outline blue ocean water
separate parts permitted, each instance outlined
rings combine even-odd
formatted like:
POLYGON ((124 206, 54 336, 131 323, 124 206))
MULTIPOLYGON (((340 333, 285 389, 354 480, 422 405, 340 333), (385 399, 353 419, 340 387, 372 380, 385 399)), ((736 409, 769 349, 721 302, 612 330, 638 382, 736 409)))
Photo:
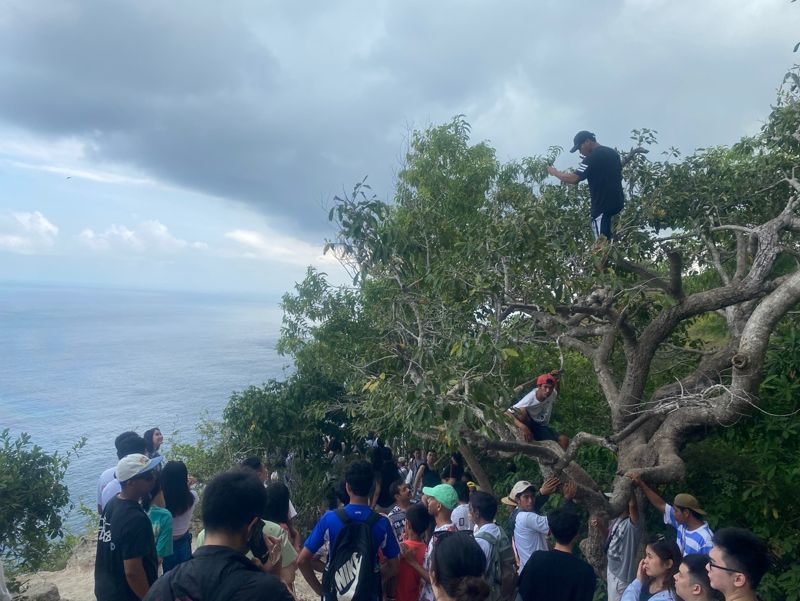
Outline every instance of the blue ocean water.
MULTIPOLYGON (((10 428, 12 433, 27 432, 45 450, 66 452, 84 435, 87 443, 73 460, 65 478, 73 501, 94 507, 97 475, 117 462, 113 442, 118 433, 131 429, 140 433, 151 427, 159 427, 165 435, 165 449, 167 456, 172 432, 182 441, 194 441, 194 427, 205 412, 211 419, 220 417, 232 391, 285 375, 290 363, 275 351, 281 316, 276 300, 182 293, 0 284, 0 429, 10 428)), ((75 512, 69 514, 68 525, 75 530, 85 521, 75 512)))

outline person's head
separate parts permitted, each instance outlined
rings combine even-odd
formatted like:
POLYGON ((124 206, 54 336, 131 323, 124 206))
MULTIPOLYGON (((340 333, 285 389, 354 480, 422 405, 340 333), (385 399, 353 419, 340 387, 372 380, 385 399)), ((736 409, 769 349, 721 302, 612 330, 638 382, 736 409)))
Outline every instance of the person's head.
POLYGON ((414 458, 418 460, 421 459, 422 455, 422 449, 420 448, 416 448, 413 452, 413 454, 414 458))
POLYGON ((571 152, 580 151, 581 155, 586 156, 592 152, 598 145, 596 139, 595 134, 586 130, 580 130, 574 137, 573 142, 573 146, 570 151, 571 152))
POLYGON ((163 442, 163 436, 159 428, 151 428, 153 429, 146 430, 143 435, 146 445, 146 450, 148 454, 152 455, 159 450, 163 442))
POLYGON ((115 474, 126 497, 130 499, 141 499, 149 494, 154 487, 156 476, 156 468, 162 461, 163 457, 150 458, 146 455, 141 453, 134 453, 121 458, 115 470, 115 474))
POLYGON ((266 467, 258 456, 250 456, 239 463, 241 468, 252 470, 263 484, 268 478, 268 472, 266 467))
POLYGON ((406 503, 411 502, 411 491, 409 485, 399 479, 390 484, 390 494, 397 504, 406 503))
POLYGON ((555 387, 555 379, 553 375, 549 374, 542 374, 537 377, 536 384, 536 396, 537 400, 542 401, 551 395, 555 387))
POLYGON ((551 511, 547 516, 547 520, 550 531, 556 542, 562 545, 571 545, 577 537, 580 527, 580 519, 578 515, 567 508, 560 507, 551 511))
POLYGON ((440 484, 433 487, 423 487, 423 493, 427 498, 427 505, 428 511, 431 516, 438 517, 443 520, 449 520, 452 511, 458 504, 458 496, 453 486, 446 484, 440 484))
POLYGON ((535 488, 531 482, 522 480, 515 483, 507 497, 502 500, 504 504, 510 505, 518 507, 522 511, 530 511, 533 509, 535 497, 535 488))
POLYGON ((372 465, 368 462, 364 460, 358 460, 350 464, 345 471, 345 479, 348 495, 352 497, 366 497, 369 493, 374 478, 372 465))
POLYGON ((207 535, 213 533, 224 533, 237 536, 246 541, 250 529, 259 519, 266 502, 266 489, 251 470, 235 470, 220 474, 214 478, 204 491, 201 513, 203 522, 207 535))
POLYGON ((410 506, 408 510, 406 510, 406 530, 410 529, 412 531, 420 538, 428 529, 431 522, 431 517, 426 508, 422 503, 417 503, 410 506))
POLYGON ((402 457, 398 457, 397 461, 397 465, 401 468, 405 467, 406 463, 407 463, 406 458, 401 456, 402 457))
POLYGON ((674 589, 675 582, 674 577, 678 570, 681 562, 682 556, 679 548, 674 540, 660 537, 647 545, 645 553, 645 572, 651 580, 655 580, 661 583, 663 588, 674 589))
POLYGON ((498 506, 495 498, 491 494, 481 491, 476 491, 469 496, 469 502, 470 512, 473 522, 482 524, 493 522, 496 515, 498 506))
POLYGON ((142 507, 145 511, 149 511, 150 507, 154 504, 154 500, 160 496, 162 502, 158 505, 163 505, 163 497, 160 480, 160 471, 156 469, 152 471, 155 475, 153 486, 150 491, 141 498, 141 503, 142 507))
POLYGON ((115 440, 115 446, 118 460, 120 460, 127 455, 136 454, 146 454, 146 443, 144 439, 135 432, 131 431, 127 431, 119 435, 115 440))
POLYGON ((290 498, 289 491, 286 485, 280 482, 269 484, 266 489, 267 493, 267 500, 263 516, 266 520, 281 524, 287 524, 289 520, 289 506, 290 498))
POLYGON ((455 481, 452 485, 456 491, 458 498, 459 504, 468 504, 470 497, 470 491, 465 482, 459 479, 455 481))
POLYGON ((675 576, 675 590, 678 595, 684 601, 704 601, 708 599, 714 599, 718 598, 715 590, 711 589, 707 567, 709 557, 704 554, 691 554, 684 557, 675 576))
POLYGON ((426 463, 430 466, 432 466, 436 461, 436 452, 433 450, 428 450, 426 454, 426 463))
POLYGON ((685 493, 680 493, 674 498, 673 507, 675 518, 678 523, 684 525, 690 524, 696 521, 704 521, 704 517, 706 513, 700 506, 698 501, 693 495, 685 493))
POLYGON ((185 464, 181 461, 168 461, 162 470, 161 479, 161 484, 164 494, 165 506, 170 512, 175 517, 184 513, 193 506, 194 500, 189 487, 188 478, 188 472, 185 464))
POLYGON ((707 567, 711 586, 727 596, 737 591, 755 591, 763 576, 768 571, 770 562, 766 544, 751 532, 744 529, 731 527, 721 529, 714 534, 713 541, 713 547, 709 554, 710 558, 707 567))
POLYGON ((486 562, 485 555, 471 534, 467 532, 456 532, 439 540, 435 547, 432 555, 430 573, 436 599, 448 598, 457 601, 483 601, 489 597, 490 589, 484 577, 486 562))

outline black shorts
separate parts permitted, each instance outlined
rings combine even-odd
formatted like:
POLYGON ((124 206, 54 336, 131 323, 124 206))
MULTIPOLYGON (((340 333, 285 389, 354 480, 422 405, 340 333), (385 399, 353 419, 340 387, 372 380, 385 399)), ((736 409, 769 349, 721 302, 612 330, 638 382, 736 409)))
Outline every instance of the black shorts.
POLYGON ((559 438, 559 433, 554 430, 547 425, 531 419, 529 415, 525 409, 512 408, 508 410, 516 419, 524 424, 529 430, 533 436, 534 440, 540 441, 545 440, 550 440, 558 442, 559 438))

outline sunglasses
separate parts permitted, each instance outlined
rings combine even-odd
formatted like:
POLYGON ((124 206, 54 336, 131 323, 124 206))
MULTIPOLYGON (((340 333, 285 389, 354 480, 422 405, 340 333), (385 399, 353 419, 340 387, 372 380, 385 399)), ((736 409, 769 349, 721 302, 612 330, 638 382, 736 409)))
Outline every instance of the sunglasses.
POLYGON ((740 573, 740 570, 735 569, 722 566, 717 564, 710 560, 708 562, 708 566, 711 568, 720 570, 733 573, 740 573))

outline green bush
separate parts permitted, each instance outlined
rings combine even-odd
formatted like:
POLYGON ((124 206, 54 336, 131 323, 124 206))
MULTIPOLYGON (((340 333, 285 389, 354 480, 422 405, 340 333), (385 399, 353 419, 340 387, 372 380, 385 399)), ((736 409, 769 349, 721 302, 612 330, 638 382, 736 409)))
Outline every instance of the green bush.
POLYGON ((7 428, 0 433, 0 528, 0 558, 11 575, 21 572, 33 572, 53 563, 57 557, 62 556, 69 545, 69 540, 65 538, 64 523, 65 510, 72 508, 69 498, 69 491, 62 481, 72 455, 83 445, 83 441, 76 444, 72 451, 62 455, 57 452, 50 454, 31 442, 30 436, 24 432, 14 439, 7 428))

